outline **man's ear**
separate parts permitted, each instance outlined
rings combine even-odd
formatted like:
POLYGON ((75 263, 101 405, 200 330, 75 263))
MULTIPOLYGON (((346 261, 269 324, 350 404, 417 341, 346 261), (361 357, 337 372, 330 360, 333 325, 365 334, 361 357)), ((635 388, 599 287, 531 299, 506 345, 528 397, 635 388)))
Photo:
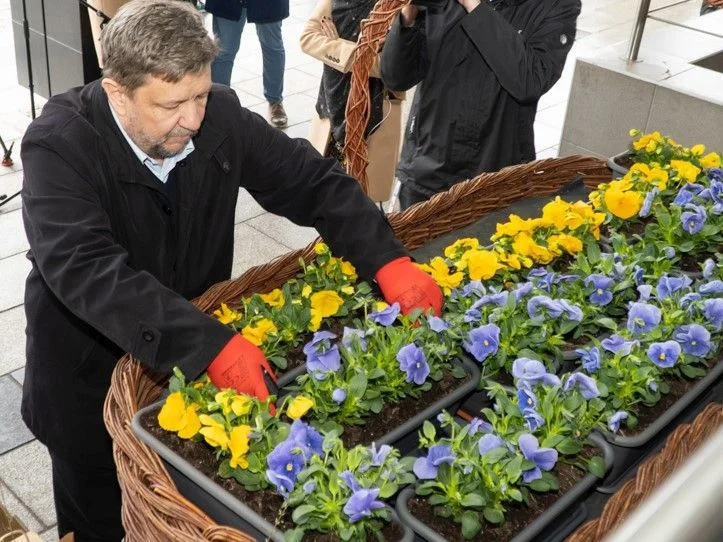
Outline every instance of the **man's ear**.
POLYGON ((126 114, 127 103, 130 97, 125 87, 113 79, 107 77, 102 79, 101 84, 102 87, 106 93, 111 104, 114 110, 120 117, 124 117, 126 114))

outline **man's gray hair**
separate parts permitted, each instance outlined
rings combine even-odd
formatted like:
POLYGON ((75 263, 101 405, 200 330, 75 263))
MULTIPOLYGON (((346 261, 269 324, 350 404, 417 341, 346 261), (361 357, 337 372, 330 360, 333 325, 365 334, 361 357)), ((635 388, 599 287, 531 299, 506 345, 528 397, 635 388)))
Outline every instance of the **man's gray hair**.
POLYGON ((202 15, 188 2, 177 0, 133 0, 123 6, 103 29, 101 36, 101 43, 104 59, 103 76, 113 79, 131 92, 143 85, 150 74, 169 82, 177 82, 190 73, 199 73, 210 65, 218 51, 218 44, 205 28, 202 15))

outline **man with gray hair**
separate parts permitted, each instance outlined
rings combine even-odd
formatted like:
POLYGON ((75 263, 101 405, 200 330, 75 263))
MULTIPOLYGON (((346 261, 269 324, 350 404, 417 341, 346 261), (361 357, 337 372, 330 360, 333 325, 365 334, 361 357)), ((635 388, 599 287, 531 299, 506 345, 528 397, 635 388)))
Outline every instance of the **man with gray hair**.
POLYGON ((102 410, 116 360, 126 351, 155 372, 169 374, 176 365, 191 379, 206 371, 216 386, 266 398, 265 372, 274 377, 262 351, 230 328, 198 310, 189 300, 230 276, 233 256, 235 207, 240 188, 245 188, 264 208, 302 225, 315 227, 336 255, 349 259, 362 277, 376 280, 387 303, 398 302, 405 314, 416 308, 440 310, 443 296, 431 277, 416 268, 383 215, 333 159, 325 159, 302 140, 294 140, 268 125, 263 118, 241 107, 232 89, 211 83, 210 67, 218 47, 205 29, 201 16, 188 3, 171 0, 133 0, 122 8, 103 30, 104 78, 51 98, 25 135, 21 151, 24 168, 23 215, 32 267, 26 283, 27 359, 22 408, 23 420, 50 452, 59 535, 74 531, 77 542, 121 540, 124 533, 120 514, 121 496, 102 410))

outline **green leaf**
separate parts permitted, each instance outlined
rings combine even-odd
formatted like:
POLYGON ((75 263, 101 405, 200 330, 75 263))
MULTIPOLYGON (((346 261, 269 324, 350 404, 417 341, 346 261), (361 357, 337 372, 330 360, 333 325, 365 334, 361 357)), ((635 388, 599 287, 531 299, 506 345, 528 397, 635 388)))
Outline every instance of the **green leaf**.
POLYGON ((508 489, 508 493, 509 497, 518 502, 522 502, 523 500, 523 495, 518 489, 514 488, 509 490, 508 489))
POLYGON ((586 254, 588 261, 592 264, 594 264, 600 260, 601 256, 601 252, 598 243, 594 240, 589 238, 586 242, 586 254))
POLYGON ((284 542, 301 542, 304 536, 305 532, 302 527, 297 527, 297 528, 285 531, 284 534, 284 542))
POLYGON ((685 376, 691 379, 697 379, 705 375, 707 373, 704 369, 690 365, 682 365, 681 370, 685 376))
POLYGON ((396 493, 398 489, 398 485, 394 483, 388 483, 384 484, 379 493, 379 498, 386 499, 392 496, 396 493))
POLYGON ((363 397, 367 386, 367 379, 364 373, 359 372, 349 381, 349 392, 352 397, 361 398, 363 397))
POLYGON ((465 539, 470 539, 476 536, 482 528, 482 525, 477 514, 468 510, 467 512, 463 513, 460 520, 462 534, 465 539))
POLYGON ((549 483, 543 479, 539 479, 532 481, 528 486, 535 491, 540 492, 544 492, 548 491, 552 488, 549 483))
POLYGON ((606 328, 612 330, 617 330, 617 326, 616 322, 612 319, 608 317, 602 317, 595 320, 595 322, 598 326, 606 328))
POLYGON ((315 506, 307 504, 304 504, 296 508, 295 508, 292 514, 292 518, 295 523, 300 523, 303 518, 316 510, 315 506))
POLYGON ((428 439, 431 442, 435 441, 436 431, 434 426, 430 421, 425 421, 422 428, 424 437, 428 439))
POLYGON ((464 496, 462 500, 461 505, 466 508, 471 508, 482 507, 487 503, 483 496, 477 493, 471 493, 464 496))
POLYGON ((504 521, 504 514, 499 510, 492 508, 485 508, 483 513, 486 520, 490 523, 494 524, 498 524, 504 521))
POLYGON ((278 355, 268 356, 268 360, 272 362, 274 366, 282 370, 286 369, 288 365, 287 360, 285 357, 278 355))
POLYGON ((594 475, 599 478, 603 478, 606 471, 604 459, 600 456, 593 456, 588 462, 588 471, 594 475))
POLYGON ((568 437, 561 441, 556 447, 559 453, 563 455, 570 455, 578 453, 582 450, 582 446, 580 442, 574 439, 568 437))
POLYGON ((430 496, 428 500, 429 504, 433 506, 437 506, 446 503, 448 499, 445 495, 435 494, 430 496))
POLYGON ((463 367, 461 366, 455 365, 452 367, 451 374, 455 377, 453 378, 460 379, 465 378, 467 374, 463 367))

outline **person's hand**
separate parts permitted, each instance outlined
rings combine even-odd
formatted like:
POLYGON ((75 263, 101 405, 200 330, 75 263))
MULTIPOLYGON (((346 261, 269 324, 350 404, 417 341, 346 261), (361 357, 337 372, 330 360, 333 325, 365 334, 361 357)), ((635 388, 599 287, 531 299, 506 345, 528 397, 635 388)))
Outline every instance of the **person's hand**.
POLYGON ((402 26, 409 27, 413 25, 419 12, 419 8, 412 4, 402 7, 400 14, 401 22, 402 26))
POLYGON ((707 5, 720 8, 723 7, 723 0, 704 0, 707 5))
POLYGON ((389 304, 398 303, 403 314, 407 314, 413 310, 419 308, 425 312, 431 307, 436 315, 440 315, 443 297, 440 288, 429 275, 414 265, 409 257, 402 257, 387 263, 378 270, 375 277, 385 299, 389 304))
POLYGON ((482 0, 457 0, 458 2, 468 13, 475 9, 476 7, 480 5, 481 1, 482 0))
POLYGON ((237 333, 224 347, 208 367, 207 373, 212 383, 218 388, 234 388, 237 392, 258 397, 262 402, 268 398, 269 392, 264 379, 264 370, 276 383, 276 377, 262 351, 256 346, 237 333))
POLYGON ((333 21, 330 17, 322 16, 321 21, 321 30, 325 37, 332 39, 336 39, 339 37, 337 30, 333 21))

